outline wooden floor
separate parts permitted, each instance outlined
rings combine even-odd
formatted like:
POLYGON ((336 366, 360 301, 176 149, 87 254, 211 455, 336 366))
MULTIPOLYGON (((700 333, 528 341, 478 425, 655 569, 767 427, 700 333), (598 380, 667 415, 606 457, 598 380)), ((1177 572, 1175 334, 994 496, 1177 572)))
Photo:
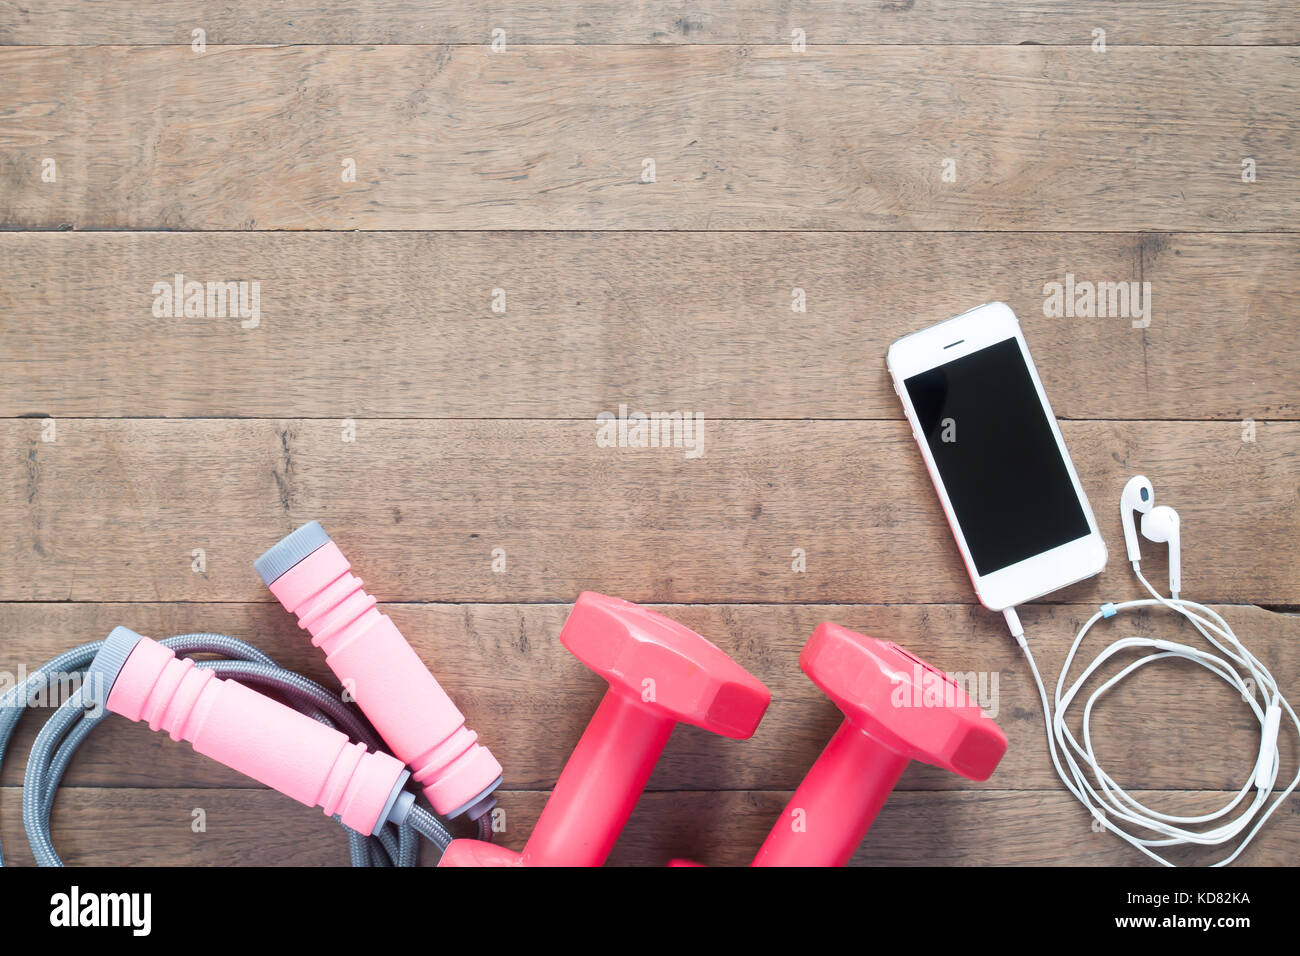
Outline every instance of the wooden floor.
MULTIPOLYGON (((0 6, 0 671, 16 673, 123 624, 155 637, 199 629, 237 634, 322 681, 325 665, 253 573, 252 559, 302 521, 319 518, 505 766, 506 845, 520 847, 604 686, 557 643, 569 603, 585 588, 649 603, 702 632, 770 685, 774 704, 751 742, 677 730, 611 861, 655 865, 681 854, 712 864, 746 864, 839 719, 797 666, 798 649, 822 619, 893 639, 948 671, 984 673, 1011 749, 985 784, 912 765, 854 860, 862 864, 1135 864, 1144 859, 1091 822, 1053 775, 1033 681, 1000 619, 977 606, 883 367, 895 337, 995 298, 1017 311, 1112 554, 1105 574, 1023 610, 1027 633, 1051 681, 1077 628, 1101 602, 1139 595, 1124 558, 1116 504, 1125 479, 1142 471, 1183 518, 1185 595, 1217 606, 1294 699, 1300 697, 1300 166, 1300 18, 1292 0, 1027 3, 558 2, 550 5, 359 0, 349 4, 40 1, 0 6), (704 415, 704 454, 597 447, 595 417, 619 409, 704 415), (1045 284, 1072 281, 1151 283, 1151 318, 1046 316, 1045 284), (258 318, 155 315, 156 287, 185 279, 260 283, 258 318)), ((330 821, 140 726, 110 719, 73 760, 55 812, 55 841, 69 863, 346 864, 346 841, 330 821), (195 808, 207 811, 206 833, 190 832, 195 808)), ((1162 809, 1206 811, 1226 801, 1250 773, 1259 728, 1240 699, 1200 669, 1167 664, 1118 689, 1096 715, 1098 749, 1117 781, 1162 809)), ((0 774, 0 832, 9 862, 29 863, 18 789, 36 723, 25 720, 0 774)), ((1300 797, 1270 820, 1242 862, 1280 865, 1300 858, 1300 797)), ((1187 637, 1173 619, 1137 616, 1104 631, 1187 637)), ((1294 774, 1299 749, 1283 730, 1283 780, 1294 774)), ((1165 558, 1151 549, 1143 568, 1162 580, 1165 558)))

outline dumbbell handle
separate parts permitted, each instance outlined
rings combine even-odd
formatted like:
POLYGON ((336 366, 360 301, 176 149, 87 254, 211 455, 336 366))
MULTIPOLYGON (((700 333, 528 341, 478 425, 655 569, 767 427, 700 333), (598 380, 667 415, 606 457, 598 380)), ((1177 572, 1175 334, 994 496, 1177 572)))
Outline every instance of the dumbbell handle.
POLYGON ((910 760, 868 736, 846 719, 811 767, 756 856, 753 866, 844 866, 855 852, 910 760))
POLYGON ((627 692, 610 687, 565 766, 522 853, 525 865, 548 866, 599 866, 604 863, 639 798, 676 724, 671 717, 661 716, 627 692))
POLYGON ((396 758, 381 752, 368 752, 363 744, 352 742, 346 735, 234 681, 220 679, 210 670, 196 668, 193 659, 178 659, 171 649, 122 627, 113 632, 92 667, 110 687, 105 707, 133 721, 145 720, 153 731, 167 731, 173 740, 190 742, 195 750, 308 806, 320 806, 327 816, 340 815, 342 823, 363 834, 375 833, 396 807, 409 773, 396 758))

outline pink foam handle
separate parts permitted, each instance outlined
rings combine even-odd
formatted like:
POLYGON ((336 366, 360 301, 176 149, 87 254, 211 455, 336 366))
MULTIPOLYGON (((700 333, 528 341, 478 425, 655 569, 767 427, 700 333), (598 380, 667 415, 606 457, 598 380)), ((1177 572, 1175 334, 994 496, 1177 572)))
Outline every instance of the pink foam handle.
POLYGON ((381 752, 368 752, 362 744, 350 741, 346 735, 236 682, 217 678, 212 671, 196 668, 192 659, 177 659, 173 651, 148 638, 140 638, 112 685, 106 708, 133 721, 146 720, 151 730, 168 732, 172 739, 189 741, 195 750, 308 806, 320 806, 327 816, 341 815, 342 823, 364 834, 374 833, 406 778, 406 768, 396 758, 381 752))
POLYGON ((327 663, 395 754, 408 764, 437 812, 448 816, 459 812, 489 792, 500 779, 503 769, 487 748, 477 743, 477 735, 466 727, 464 717, 388 616, 379 611, 337 546, 331 540, 305 558, 269 585, 271 592, 312 636, 312 642, 326 653, 327 663))

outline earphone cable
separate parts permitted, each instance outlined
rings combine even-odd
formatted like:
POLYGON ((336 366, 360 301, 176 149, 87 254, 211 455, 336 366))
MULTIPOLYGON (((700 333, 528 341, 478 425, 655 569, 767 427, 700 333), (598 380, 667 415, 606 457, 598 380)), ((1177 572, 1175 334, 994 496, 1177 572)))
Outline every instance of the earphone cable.
POLYGON ((1300 720, 1266 667, 1241 643, 1224 619, 1211 608, 1180 598, 1164 598, 1143 577, 1138 562, 1132 562, 1136 575, 1153 597, 1104 606, 1085 623, 1076 636, 1058 677, 1053 708, 1015 608, 1002 612, 1010 630, 1025 655, 1040 695, 1052 764, 1066 788, 1087 808, 1097 822, 1164 866, 1176 865, 1150 848, 1183 845, 1222 845, 1233 840, 1254 821, 1254 825, 1229 855, 1210 865, 1221 866, 1231 863, 1244 850, 1281 803, 1300 785, 1300 769, 1285 790, 1265 808, 1281 768, 1276 736, 1283 708, 1300 736, 1300 720), (1126 791, 1102 768, 1092 744, 1090 726, 1093 706, 1108 690, 1142 666, 1170 658, 1183 658, 1208 669, 1238 690, 1261 724, 1260 748, 1252 773, 1240 791, 1220 810, 1195 816, 1176 816, 1148 808, 1126 791), (1177 642, 1131 637, 1115 641, 1090 662, 1067 690, 1065 684, 1078 650, 1095 623, 1125 610, 1159 606, 1178 612, 1223 656, 1177 642), (1084 706, 1080 743, 1065 721, 1070 707, 1094 672, 1115 655, 1138 648, 1155 651, 1129 663, 1090 694, 1084 706), (1246 808, 1228 822, 1207 830, 1189 830, 1186 826, 1212 823, 1234 813, 1254 789, 1255 795, 1246 808), (1160 838, 1140 836, 1125 827, 1149 831, 1160 838))

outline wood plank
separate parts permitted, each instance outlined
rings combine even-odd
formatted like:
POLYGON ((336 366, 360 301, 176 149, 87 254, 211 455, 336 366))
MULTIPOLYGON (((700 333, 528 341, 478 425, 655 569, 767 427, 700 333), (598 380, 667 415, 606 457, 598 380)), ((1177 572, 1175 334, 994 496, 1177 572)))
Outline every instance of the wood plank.
POLYGON ((1292 231, 1300 211, 1300 172, 1291 106, 1300 88, 1300 59, 1288 48, 1115 48, 1102 55, 1083 47, 827 47, 796 54, 780 47, 522 46, 501 57, 481 47, 360 46, 218 47, 199 55, 175 47, 17 47, 0 50, 0 86, 11 90, 10 123, 0 130, 0 223, 7 228, 161 229, 744 229, 1292 231), (1257 162, 1259 181, 1242 183, 1243 157, 1257 162), (42 160, 58 163, 57 183, 42 183, 42 160), (345 158, 357 161, 356 183, 340 182, 345 158), (956 160, 956 182, 942 181, 944 159, 956 160), (656 182, 641 182, 645 158, 656 163, 656 182))
MULTIPOLYGON (((276 793, 246 790, 149 790, 64 788, 54 813, 54 842, 67 864, 76 866, 179 865, 347 866, 346 840, 336 824, 276 793), (190 826, 195 808, 205 811, 207 832, 193 833, 190 826)), ((934 793, 896 793, 885 806, 850 865, 1142 865, 1147 859, 1111 834, 1091 832, 1088 815, 1068 794, 1006 791, 934 793)), ((715 866, 747 866, 788 799, 788 792, 660 792, 644 795, 608 861, 612 866, 663 865, 673 858, 689 858, 715 866)), ((1283 807, 1239 859, 1239 865, 1290 865, 1300 849, 1300 815, 1283 807)), ((546 800, 543 792, 504 793, 508 827, 496 841, 519 850, 546 800)), ((0 819, 7 864, 32 865, 31 853, 22 832, 18 791, 0 788, 0 819)), ((1225 804, 1231 793, 1138 791, 1135 797, 1174 813, 1203 812, 1225 804)), ((1178 858, 1188 863, 1213 862, 1228 851, 1191 848, 1178 858)), ((437 856, 431 847, 422 852, 422 863, 432 866, 437 856)))
POLYGON ((711 418, 902 418, 882 360, 893 339, 983 301, 1005 299, 1019 314, 1057 414, 1068 419, 1278 419, 1299 417, 1300 353, 1293 347, 1300 299, 1300 238, 1292 235, 769 233, 134 234, 0 233, 0 305, 13 317, 0 325, 0 414, 41 416, 334 417, 351 408, 376 417, 581 418, 631 399, 653 409, 693 409, 711 418), (196 281, 257 281, 260 304, 257 328, 244 329, 239 318, 154 318, 154 283, 173 284, 177 271, 196 281), (1150 282, 1150 327, 1135 330, 1132 317, 1066 318, 1046 316, 1045 284, 1065 282, 1068 274, 1083 282, 1150 282), (491 312, 493 288, 505 289, 507 313, 491 312), (807 313, 792 313, 792 288, 805 291, 807 313))
MULTIPOLYGON (((841 720, 835 708, 798 669, 798 653, 816 625, 825 619, 893 641, 960 678, 1008 735, 1009 750, 989 782, 976 784, 935 768, 912 764, 898 785, 904 790, 1033 789, 1053 791, 1061 787, 1050 763, 1038 696, 1026 664, 996 614, 968 606, 670 605, 656 608, 702 633, 766 683, 774 700, 753 740, 731 742, 689 727, 677 729, 650 782, 651 789, 794 789, 841 720)), ((506 788, 548 790, 556 780, 606 686, 563 648, 558 639, 569 605, 388 605, 384 606, 504 766, 506 788)), ((1232 789, 1250 774, 1260 725, 1228 687, 1194 665, 1172 662, 1145 670, 1117 687, 1099 705, 1092 725, 1099 753, 1110 774, 1130 789, 1232 789)), ((58 604, 0 604, 1 670, 11 680, 23 667, 28 673, 71 646, 101 638, 120 623, 157 638, 200 628, 250 639, 287 666, 337 688, 320 655, 278 604, 58 604)), ((138 724, 112 717, 99 727, 68 769, 69 785, 136 787, 247 787, 249 780, 138 724)), ((1292 697, 1300 683, 1300 617, 1249 607, 1222 607, 1221 612, 1292 697)), ((1095 608, 1083 605, 1031 605, 1022 616, 1046 682, 1053 688, 1073 636, 1095 608)), ((1162 614, 1141 613, 1098 627, 1082 651, 1090 659, 1112 640, 1135 633, 1197 643, 1191 628, 1162 614)), ((26 715, 6 758, 1 783, 20 786, 31 742, 43 720, 40 708, 26 715)), ((1297 736, 1288 723, 1280 734, 1285 780, 1295 774, 1297 736)), ((1102 668, 1096 686, 1117 669, 1102 668)))
POLYGON ((0 1, 0 44, 189 44, 193 28, 204 28, 208 44, 253 43, 296 44, 487 43, 495 28, 505 29, 508 43, 645 43, 668 44, 746 43, 790 45, 792 28, 802 29, 810 43, 935 44, 1089 44, 1097 27, 1105 29, 1107 44, 1283 44, 1300 42, 1300 30, 1292 7, 1281 0, 1244 5, 1230 0, 1164 0, 1135 4, 1044 2, 992 5, 974 0, 943 0, 874 4, 796 0, 746 0, 730 4, 711 0, 632 5, 606 0, 566 0, 543 8, 502 1, 417 3, 410 0, 359 0, 343 8, 313 0, 291 0, 270 5, 233 5, 212 0, 158 0, 130 10, 89 0, 0 1))
MULTIPOLYGON (((600 448, 595 421, 357 421, 354 442, 338 420, 69 420, 57 423, 54 442, 43 441, 41 420, 0 421, 0 600, 269 601, 250 564, 261 551, 305 520, 320 518, 387 601, 569 601, 584 587, 646 602, 946 603, 971 601, 970 585, 908 429, 899 422, 705 422, 701 458, 681 448, 600 448), (506 572, 491 572, 492 549, 506 551, 506 572), (204 573, 191 569, 196 547, 207 554, 204 573), (806 571, 794 571, 794 549, 806 551, 806 571)), ((1117 497, 1128 476, 1144 472, 1183 518, 1185 591, 1206 602, 1300 605, 1299 504, 1294 478, 1300 453, 1300 423, 1262 423, 1249 443, 1236 423, 1065 422, 1061 427, 1112 553, 1110 574, 1064 591, 1058 599, 1090 603, 1142 595, 1123 561, 1117 497)), ((1165 569, 1164 553, 1148 547, 1147 572, 1158 582, 1165 569)))
MULTIPOLYGON (((1092 832, 1090 815, 1068 793, 1002 791, 941 793, 923 791, 895 794, 884 807, 850 865, 900 866, 1009 865, 1131 866, 1156 865, 1113 834, 1092 832)), ((675 857, 693 858, 712 865, 747 865, 786 805, 790 794, 730 792, 652 794, 644 797, 609 862, 614 865, 661 864, 675 857)), ((1292 865, 1300 845, 1300 821, 1293 805, 1281 807, 1239 859, 1240 865, 1292 865)), ((1231 799, 1231 793, 1134 791, 1135 798, 1172 813, 1203 813, 1217 810, 1231 799)), ((1170 855, 1186 865, 1211 863, 1226 856, 1230 849, 1187 848, 1188 852, 1170 855)), ((521 835, 506 834, 503 843, 526 840, 527 829, 521 835)))

